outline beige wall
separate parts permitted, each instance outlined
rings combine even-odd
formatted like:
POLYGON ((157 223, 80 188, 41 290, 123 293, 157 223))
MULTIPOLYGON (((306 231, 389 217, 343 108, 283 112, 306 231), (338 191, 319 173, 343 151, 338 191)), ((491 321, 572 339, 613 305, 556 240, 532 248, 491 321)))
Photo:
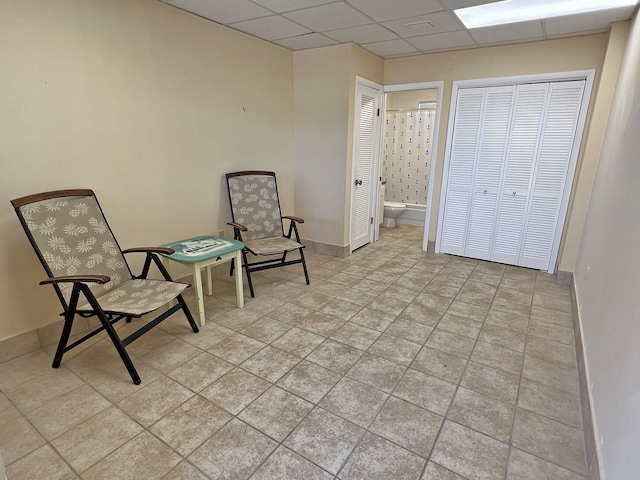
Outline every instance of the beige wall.
MULTIPOLYGON (((442 109, 433 193, 429 240, 434 241, 436 237, 438 213, 441 189, 441 184, 452 88, 453 81, 486 78, 491 78, 593 69, 598 70, 593 94, 597 92, 600 76, 608 45, 608 34, 594 35, 513 45, 501 46, 417 56, 390 60, 385 60, 384 85, 432 81, 444 81, 442 109)), ((559 255, 561 270, 573 271, 573 264, 566 264, 561 260, 567 255, 574 259, 579 246, 579 239, 572 237, 570 242, 566 242, 559 255)), ((581 205, 588 202, 590 187, 578 191, 573 203, 581 205)), ((589 160, 592 164, 585 168, 592 171, 597 163, 597 156, 590 155, 589 160)), ((585 128, 585 136, 590 135, 589 130, 585 128)), ((581 232, 581 224, 574 227, 581 232)), ((582 165, 582 154, 578 161, 582 165)), ((597 124, 598 128, 602 129, 603 125, 597 124)), ((567 220, 571 221, 571 211, 567 220)))
POLYGON ((382 82, 383 60, 360 47, 350 44, 344 44, 330 47, 294 52, 294 152, 296 187, 296 213, 305 219, 307 227, 304 238, 331 245, 344 246, 349 245, 349 227, 351 192, 353 116, 356 76, 360 76, 375 82, 382 82))
POLYGON ((638 448, 640 443, 640 378, 638 371, 640 364, 640 256, 637 251, 640 240, 640 21, 637 13, 629 33, 602 147, 602 151, 587 216, 574 278, 579 313, 583 336, 584 359, 589 375, 595 422, 601 441, 603 471, 607 480, 623 480, 638 478, 640 467, 638 448))
POLYGON ((252 168, 276 170, 285 212, 294 214, 293 131, 293 58, 290 51, 231 30, 153 0, 35 0, 26 2, 0 0, 0 152, 2 201, 0 205, 0 340, 57 321, 60 308, 52 289, 36 285, 44 275, 8 200, 46 190, 83 187, 94 189, 123 248, 161 243, 202 233, 217 233, 230 218, 223 178, 224 172, 252 168))

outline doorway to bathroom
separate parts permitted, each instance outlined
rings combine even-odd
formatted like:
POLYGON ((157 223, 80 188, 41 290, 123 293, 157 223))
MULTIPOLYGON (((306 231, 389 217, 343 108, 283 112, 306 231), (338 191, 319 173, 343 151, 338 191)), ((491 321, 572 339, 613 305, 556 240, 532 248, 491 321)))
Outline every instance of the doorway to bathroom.
POLYGON ((431 221, 432 194, 437 153, 438 128, 441 110, 442 82, 421 83, 384 86, 384 110, 381 147, 380 178, 381 183, 379 205, 379 217, 382 222, 384 206, 383 202, 393 202, 406 205, 395 220, 396 224, 404 224, 424 227, 423 248, 425 252, 429 244, 429 232, 431 221))

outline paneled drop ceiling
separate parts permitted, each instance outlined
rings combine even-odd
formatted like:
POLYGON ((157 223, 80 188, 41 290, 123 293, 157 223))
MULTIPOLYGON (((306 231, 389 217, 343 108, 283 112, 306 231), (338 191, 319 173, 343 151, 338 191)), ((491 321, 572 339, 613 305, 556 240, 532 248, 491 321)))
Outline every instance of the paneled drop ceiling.
POLYGON ((610 22, 630 19, 636 7, 627 7, 608 10, 471 30, 467 30, 453 13, 455 9, 490 3, 495 0, 226 0, 158 0, 166 4, 295 51, 350 42, 357 44, 383 58, 390 58, 495 45, 526 42, 604 32, 608 30, 610 22))

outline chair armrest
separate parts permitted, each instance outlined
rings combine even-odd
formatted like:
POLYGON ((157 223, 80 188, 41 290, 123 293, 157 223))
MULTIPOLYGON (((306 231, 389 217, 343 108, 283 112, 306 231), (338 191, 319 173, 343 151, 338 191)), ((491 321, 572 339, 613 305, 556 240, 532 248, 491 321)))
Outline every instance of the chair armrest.
POLYGON ((55 277, 44 280, 38 283, 41 285, 54 284, 63 283, 95 283, 104 284, 110 281, 110 277, 106 275, 77 275, 75 276, 69 276, 55 277))
POLYGON ((283 219, 288 219, 297 223, 301 223, 300 224, 304 223, 304 219, 294 216, 282 216, 283 219))
POLYGON ((248 228, 244 225, 239 223, 233 222, 227 222, 227 225, 229 225, 233 227, 235 229, 239 230, 243 232, 248 231, 248 228))
POLYGON ((132 253, 157 253, 169 255, 173 254, 175 251, 174 249, 165 247, 133 247, 135 248, 130 248, 122 251, 123 254, 132 253))

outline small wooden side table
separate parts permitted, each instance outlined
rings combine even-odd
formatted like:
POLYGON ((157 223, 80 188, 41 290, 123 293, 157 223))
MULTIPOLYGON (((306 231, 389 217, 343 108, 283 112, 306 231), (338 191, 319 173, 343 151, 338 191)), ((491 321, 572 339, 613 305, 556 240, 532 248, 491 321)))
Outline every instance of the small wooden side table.
POLYGON ((235 259, 235 273, 237 305, 240 309, 244 307, 242 271, 242 258, 241 254, 244 244, 239 241, 217 236, 205 235, 172 242, 161 246, 172 248, 175 252, 171 255, 162 255, 163 264, 169 269, 170 261, 193 266, 194 284, 196 295, 200 325, 205 326, 205 316, 201 270, 206 267, 207 285, 207 295, 212 296, 212 282, 211 267, 215 265, 235 259))

